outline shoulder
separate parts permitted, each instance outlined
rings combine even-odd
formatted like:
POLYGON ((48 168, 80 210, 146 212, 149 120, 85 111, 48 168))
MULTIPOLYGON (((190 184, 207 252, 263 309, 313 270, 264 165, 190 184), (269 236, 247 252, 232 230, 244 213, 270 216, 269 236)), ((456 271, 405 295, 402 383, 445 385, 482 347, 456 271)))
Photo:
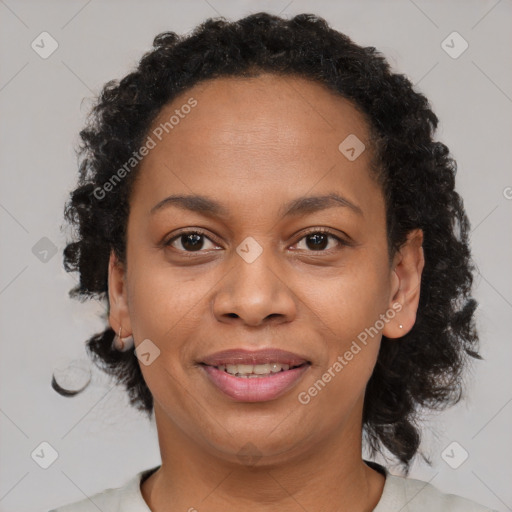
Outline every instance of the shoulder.
POLYGON ((463 497, 457 495, 444 493, 432 484, 420 480, 395 476, 388 473, 382 496, 374 512, 430 512, 433 510, 440 512, 495 512, 489 508, 463 497))
POLYGON ((107 512, 116 512, 121 509, 120 507, 122 496, 124 492, 124 487, 118 488, 110 488, 79 501, 67 504, 52 510, 48 512, 97 512, 98 509, 107 512))
POLYGON ((153 468, 138 473, 121 486, 109 488, 78 501, 64 505, 48 512, 98 512, 99 509, 103 512, 151 512, 143 498, 140 488, 141 479, 147 474, 157 469, 153 468))

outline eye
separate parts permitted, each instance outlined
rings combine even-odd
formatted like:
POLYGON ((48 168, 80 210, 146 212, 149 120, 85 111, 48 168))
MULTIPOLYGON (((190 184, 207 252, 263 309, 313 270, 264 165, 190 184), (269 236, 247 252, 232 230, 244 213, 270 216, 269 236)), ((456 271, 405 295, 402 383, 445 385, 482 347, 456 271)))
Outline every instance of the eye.
POLYGON ((207 240, 213 245, 210 249, 218 246, 211 241, 205 234, 200 231, 185 231, 165 242, 163 246, 170 246, 182 252, 198 252, 205 248, 205 240, 207 240), (175 246, 181 244, 181 248, 175 246))
POLYGON ((329 244, 329 240, 334 240, 338 246, 348 245, 348 243, 343 240, 329 231, 322 229, 316 229, 313 231, 311 231, 301 238, 297 244, 304 240, 306 245, 305 250, 308 250, 318 252, 329 252, 332 247, 326 250, 329 244))
MULTIPOLYGON (((219 248, 220 247, 202 232, 198 230, 184 231, 173 237, 163 244, 166 247, 172 247, 178 251, 187 253, 200 252, 211 249, 219 248), (211 244, 210 248, 204 246, 208 245, 205 241, 207 241, 211 244)), ((318 252, 329 252, 333 247, 328 247, 331 240, 335 242, 334 245, 343 246, 349 245, 349 243, 325 229, 318 228, 311 231, 302 237, 296 245, 300 244, 304 240, 306 246, 303 250, 318 252)))

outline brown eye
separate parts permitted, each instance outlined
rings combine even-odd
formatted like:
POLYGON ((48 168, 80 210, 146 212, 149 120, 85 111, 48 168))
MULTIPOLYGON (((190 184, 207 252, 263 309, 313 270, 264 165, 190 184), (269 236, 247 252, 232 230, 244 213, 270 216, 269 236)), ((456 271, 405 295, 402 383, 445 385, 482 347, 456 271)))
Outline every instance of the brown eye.
POLYGON ((213 249, 216 245, 207 237, 203 233, 195 231, 190 231, 188 232, 183 232, 177 236, 174 237, 164 244, 166 246, 170 246, 179 251, 188 252, 196 252, 200 251, 205 248, 205 241, 208 240, 211 244, 213 249))
POLYGON ((298 243, 304 240, 306 245, 305 249, 311 251, 326 252, 334 247, 329 247, 329 240, 335 240, 335 245, 347 245, 343 240, 331 233, 327 231, 319 230, 315 230, 317 231, 312 231, 304 236, 298 243))
POLYGON ((312 250, 323 250, 327 247, 329 240, 329 236, 325 234, 321 233, 316 233, 314 234, 310 234, 305 237, 308 248, 312 250))

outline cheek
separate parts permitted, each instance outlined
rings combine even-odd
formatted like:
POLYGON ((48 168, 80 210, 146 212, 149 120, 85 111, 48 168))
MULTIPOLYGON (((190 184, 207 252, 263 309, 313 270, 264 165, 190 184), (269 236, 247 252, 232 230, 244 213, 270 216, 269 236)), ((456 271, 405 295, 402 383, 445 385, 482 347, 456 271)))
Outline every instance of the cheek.
POLYGON ((129 300, 130 316, 136 339, 150 338, 160 343, 165 343, 170 339, 177 340, 193 327, 197 328, 197 323, 201 317, 201 305, 207 290, 214 286, 215 280, 210 277, 208 272, 200 277, 192 276, 188 269, 173 268, 161 260, 157 261, 153 258, 146 258, 138 262, 137 258, 133 258, 133 263, 129 277, 129 300))
POLYGON ((364 402, 364 395, 367 383, 370 378, 377 358, 379 346, 379 338, 377 337, 366 346, 360 343, 356 346, 350 343, 339 344, 336 350, 332 351, 328 365, 317 370, 314 376, 298 390, 296 398, 304 409, 305 415, 302 423, 305 433, 314 428, 315 435, 321 438, 326 434, 345 425, 347 421, 356 423, 358 430, 364 402), (317 421, 318 416, 322 418, 322 423, 317 421))
POLYGON ((148 258, 138 261, 134 256, 128 281, 130 317, 134 336, 138 343, 148 339, 159 349, 158 355, 149 365, 139 364, 143 377, 155 400, 161 404, 166 404, 166 411, 172 410, 174 421, 179 424, 182 420, 180 411, 190 409, 190 394, 185 391, 183 383, 189 378, 188 372, 192 354, 190 340, 197 336, 198 327, 205 317, 201 312, 201 300, 204 299, 206 282, 200 287, 201 281, 183 277, 183 272, 155 262, 148 258))
POLYGON ((307 304, 314 310, 310 320, 322 327, 325 359, 323 356, 313 377, 300 391, 305 392, 304 401, 311 400, 330 417, 333 422, 339 421, 344 411, 351 410, 361 397, 372 374, 379 353, 382 327, 380 317, 386 311, 389 285, 388 280, 388 271, 385 258, 378 257, 379 252, 359 254, 357 260, 341 269, 331 279, 319 280, 307 280, 307 289, 307 304))
POLYGON ((329 425, 343 420, 348 411, 352 411, 358 402, 362 403, 362 399, 367 383, 371 376, 377 360, 381 341, 381 336, 380 332, 369 329, 376 322, 373 318, 373 307, 362 311, 357 309, 339 312, 334 321, 330 326, 330 339, 325 339, 325 350, 326 358, 320 362, 311 377, 299 391, 298 398, 299 402, 320 411, 329 425))
POLYGON ((339 269, 330 276, 320 279, 314 279, 310 277, 301 277, 300 285, 305 304, 316 314, 311 316, 313 321, 328 328, 328 334, 327 339, 331 339, 340 351, 367 328, 373 326, 388 306, 389 285, 387 267, 381 263, 379 258, 366 257, 362 254, 358 254, 356 260, 339 269))

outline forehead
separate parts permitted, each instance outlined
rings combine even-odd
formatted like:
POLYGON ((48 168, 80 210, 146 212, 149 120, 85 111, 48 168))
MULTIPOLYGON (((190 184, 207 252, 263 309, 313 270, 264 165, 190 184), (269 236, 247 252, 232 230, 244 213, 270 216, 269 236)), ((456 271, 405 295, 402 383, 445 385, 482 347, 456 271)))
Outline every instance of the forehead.
POLYGON ((156 144, 144 159, 139 170, 139 186, 154 202, 179 191, 190 193, 203 193, 206 189, 221 201, 226 194, 235 192, 240 199, 240 205, 248 205, 254 197, 264 198, 268 201, 285 196, 302 196, 312 188, 317 193, 326 193, 338 189, 353 197, 368 187, 371 180, 369 172, 370 151, 364 151, 356 160, 350 161, 340 150, 340 144, 349 137, 354 137, 368 146, 368 126, 362 114, 347 100, 321 84, 294 76, 280 76, 266 73, 254 78, 218 78, 200 83, 182 93, 163 108, 153 123, 148 133, 156 144))
POLYGON ((304 147, 319 147, 326 146, 351 133, 358 133, 361 139, 367 137, 368 128, 363 116, 348 100, 319 83, 293 75, 287 76, 264 73, 254 78, 224 77, 203 82, 184 92, 163 108, 153 125, 153 129, 169 120, 173 113, 179 113, 192 98, 198 103, 191 112, 181 115, 176 125, 161 135, 170 140, 172 135, 176 143, 191 145, 203 144, 241 146, 276 145, 300 145, 304 147))

